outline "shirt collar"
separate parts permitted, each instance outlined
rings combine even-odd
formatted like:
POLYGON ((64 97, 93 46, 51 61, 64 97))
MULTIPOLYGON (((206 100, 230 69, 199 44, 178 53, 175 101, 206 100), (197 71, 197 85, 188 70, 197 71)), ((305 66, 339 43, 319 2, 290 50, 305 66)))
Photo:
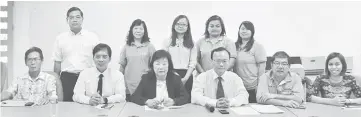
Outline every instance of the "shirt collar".
POLYGON ((135 46, 138 47, 138 48, 147 46, 149 43, 147 42, 141 43, 141 45, 135 45, 135 42, 131 42, 131 46, 135 46))
MULTIPOLYGON (((278 85, 283 85, 284 84, 292 81, 292 76, 290 72, 289 71, 285 79, 281 81, 278 85)), ((271 81, 275 81, 275 78, 273 74, 273 73, 272 69, 270 72, 269 70, 268 77, 269 77, 271 81)), ((272 84, 272 82, 268 82, 270 83, 271 86, 272 84)))
POLYGON ((222 76, 218 76, 218 74, 214 71, 216 70, 212 69, 211 72, 212 75, 211 75, 214 80, 217 80, 219 78, 217 77, 222 77, 222 80, 226 79, 225 78, 225 73, 226 75, 227 71, 224 72, 222 76))
POLYGON ((23 79, 27 79, 35 81, 39 80, 37 79, 45 80, 45 75, 41 70, 40 72, 36 78, 34 79, 32 79, 29 73, 25 73, 27 74, 23 77, 23 79))
POLYGON ((70 35, 72 36, 83 35, 83 29, 81 29, 79 33, 76 34, 70 30, 70 35))
MULTIPOLYGON (((225 36, 221 36, 219 37, 217 42, 222 41, 224 37, 225 36)), ((211 38, 205 38, 205 41, 211 42, 210 39, 211 38)))
POLYGON ((96 68, 98 67, 94 67, 94 68, 96 72, 96 77, 98 78, 100 74, 103 74, 104 77, 103 78, 107 75, 106 73, 108 72, 110 68, 109 69, 109 65, 106 70, 102 73, 96 68))

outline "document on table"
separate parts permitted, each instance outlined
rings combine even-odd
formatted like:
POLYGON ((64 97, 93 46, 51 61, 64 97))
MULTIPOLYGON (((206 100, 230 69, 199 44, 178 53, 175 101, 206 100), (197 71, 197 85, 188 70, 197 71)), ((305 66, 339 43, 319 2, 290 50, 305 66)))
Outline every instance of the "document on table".
POLYGON ((243 106, 239 107, 235 107, 229 108, 238 115, 259 115, 261 114, 252 108, 247 106, 243 106))
POLYGON ((4 107, 17 107, 26 106, 24 105, 29 102, 25 101, 17 101, 11 100, 7 100, 2 102, 1 101, 1 106, 4 107))
POLYGON ((273 105, 250 105, 252 108, 260 113, 265 114, 271 114, 284 113, 284 111, 280 109, 273 105))
POLYGON ((183 108, 183 106, 172 106, 166 107, 162 107, 162 109, 154 109, 149 107, 145 105, 146 106, 144 106, 146 111, 169 111, 171 109, 176 109, 183 108))

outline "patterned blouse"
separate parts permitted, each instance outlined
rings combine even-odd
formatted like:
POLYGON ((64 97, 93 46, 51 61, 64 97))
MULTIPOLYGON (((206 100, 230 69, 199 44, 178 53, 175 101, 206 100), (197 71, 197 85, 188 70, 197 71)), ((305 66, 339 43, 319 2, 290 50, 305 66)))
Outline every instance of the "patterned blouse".
POLYGON ((311 95, 318 96, 321 94, 321 97, 324 98, 333 98, 339 96, 343 96, 349 99, 352 92, 357 98, 361 98, 361 92, 360 85, 359 87, 356 83, 355 77, 348 75, 343 76, 343 80, 339 83, 332 83, 329 78, 325 75, 321 75, 320 77, 317 77, 312 86, 309 87, 307 93, 307 101, 310 101, 311 99, 311 95))

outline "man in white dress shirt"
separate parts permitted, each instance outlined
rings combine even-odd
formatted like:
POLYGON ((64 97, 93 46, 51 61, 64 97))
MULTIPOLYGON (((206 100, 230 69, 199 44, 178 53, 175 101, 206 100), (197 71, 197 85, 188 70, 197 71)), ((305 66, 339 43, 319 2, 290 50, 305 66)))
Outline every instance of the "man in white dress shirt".
POLYGON ((122 102, 125 102, 125 91, 124 76, 119 70, 110 68, 109 69, 108 65, 111 59, 111 53, 112 53, 111 49, 108 45, 100 43, 94 47, 93 53, 93 57, 96 67, 87 68, 80 73, 79 78, 75 86, 74 91, 73 100, 80 103, 93 105, 122 102))
POLYGON ((248 104, 248 97, 249 95, 245 88, 241 78, 236 74, 230 71, 227 71, 230 59, 230 54, 228 50, 222 47, 212 50, 211 55, 212 62, 215 68, 202 73, 194 80, 193 84, 191 102, 197 104, 204 106, 207 105, 219 108, 227 108, 236 106, 240 106, 244 104, 248 104))
POLYGON ((57 36, 54 46, 53 58, 54 62, 54 72, 60 75, 61 80, 64 94, 64 101, 72 101, 73 91, 74 86, 78 78, 80 72, 86 68, 94 66, 94 64, 92 60, 92 56, 91 52, 94 46, 99 43, 99 39, 97 35, 91 32, 82 29, 83 13, 80 9, 76 7, 72 7, 67 11, 66 18, 70 28, 70 31, 64 32, 57 36))

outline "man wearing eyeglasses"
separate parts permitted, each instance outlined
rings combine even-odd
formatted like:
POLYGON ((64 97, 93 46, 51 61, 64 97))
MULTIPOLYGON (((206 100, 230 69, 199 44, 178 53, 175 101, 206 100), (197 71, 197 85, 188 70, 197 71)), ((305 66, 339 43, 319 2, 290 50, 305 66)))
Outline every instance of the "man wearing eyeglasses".
POLYGON ((36 47, 32 47, 25 52, 25 63, 26 65, 29 69, 29 71, 23 75, 14 79, 8 89, 2 93, 1 97, 1 101, 10 99, 14 100, 21 101, 33 102, 33 104, 38 105, 43 105, 48 103, 50 98, 51 99, 57 99, 56 88, 56 81, 55 77, 47 73, 41 71, 41 66, 43 62, 44 58, 43 57, 42 51, 40 48, 36 47))
POLYGON ((92 60, 92 54, 91 52, 94 46, 99 43, 99 39, 96 34, 83 29, 82 25, 84 17, 83 16, 83 12, 77 7, 71 7, 67 12, 66 16, 66 20, 70 28, 70 30, 63 33, 57 36, 54 46, 53 58, 54 62, 54 72, 58 74, 60 77, 62 84, 64 97, 63 101, 72 101, 73 91, 76 82, 78 78, 81 71, 87 68, 94 66, 94 62, 92 60))
POLYGON ((290 59, 289 55, 286 52, 282 51, 278 51, 280 52, 276 52, 272 57, 271 60, 272 66, 271 64, 272 69, 268 72, 262 75, 259 79, 259 81, 257 91, 257 101, 258 103, 275 105, 296 108, 300 107, 300 105, 304 100, 304 91, 303 89, 301 77, 296 74, 297 73, 290 72, 290 67, 289 63, 290 59))
POLYGON ((191 102, 197 104, 204 106, 210 106, 220 108, 226 108, 238 106, 249 103, 248 99, 249 95, 244 86, 242 79, 236 74, 230 71, 227 71, 230 61, 230 53, 227 49, 223 47, 219 47, 211 51, 211 57, 214 68, 202 73, 194 80, 193 84, 191 102))

